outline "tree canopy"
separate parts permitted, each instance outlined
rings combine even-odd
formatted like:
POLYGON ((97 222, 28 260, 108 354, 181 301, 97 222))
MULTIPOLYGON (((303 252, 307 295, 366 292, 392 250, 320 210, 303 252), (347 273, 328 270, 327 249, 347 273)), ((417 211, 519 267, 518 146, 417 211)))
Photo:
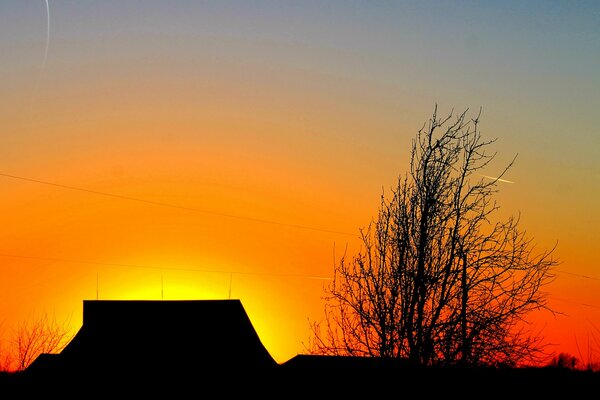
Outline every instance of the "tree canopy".
POLYGON ((499 206, 494 198, 505 175, 513 165, 515 158, 492 178, 483 174, 497 154, 490 150, 497 139, 485 139, 480 131, 480 113, 473 118, 468 118, 468 109, 460 114, 440 117, 436 106, 431 117, 413 138, 408 172, 400 175, 388 194, 382 193, 378 214, 367 227, 360 229, 361 249, 356 255, 344 254, 335 264, 333 281, 325 290, 325 319, 314 323, 309 352, 316 354, 353 355, 407 358, 419 364, 518 364, 539 355, 543 347, 540 337, 530 331, 525 317, 532 311, 548 308, 543 287, 553 279, 553 268, 557 263, 553 248, 537 252, 534 241, 520 228, 518 215, 502 220, 498 217, 499 206))

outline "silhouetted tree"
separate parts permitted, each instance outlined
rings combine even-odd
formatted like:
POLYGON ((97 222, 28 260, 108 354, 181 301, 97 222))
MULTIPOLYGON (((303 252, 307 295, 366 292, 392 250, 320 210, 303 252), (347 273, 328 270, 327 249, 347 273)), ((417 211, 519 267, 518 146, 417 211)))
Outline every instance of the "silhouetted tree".
POLYGON ((570 354, 566 353, 560 353, 552 359, 549 366, 559 368, 563 368, 574 369, 579 362, 579 360, 574 356, 570 354))
POLYGON ((541 338, 528 331, 524 316, 529 312, 547 307, 544 293, 539 289, 552 280, 552 268, 557 262, 553 257, 553 249, 535 254, 533 241, 519 227, 519 217, 511 217, 504 221, 493 222, 498 206, 493 198, 503 177, 513 164, 514 158, 495 179, 481 174, 495 157, 488 149, 496 140, 484 140, 479 129, 479 114, 473 119, 467 118, 467 111, 457 116, 438 117, 436 106, 431 119, 418 132, 413 141, 409 172, 400 177, 388 196, 382 195, 377 217, 360 234, 362 245, 361 251, 350 259, 346 253, 335 264, 333 281, 325 290, 325 318, 312 324, 313 333, 308 350, 315 354, 357 355, 407 358, 419 364, 513 364, 535 356, 542 350, 541 338))
MULTIPOLYGON (((581 343, 587 345, 581 349, 577 336, 575 336, 575 341, 577 348, 579 357, 578 359, 566 353, 559 353, 553 360, 554 364, 562 361, 567 356, 569 356, 576 359, 578 368, 579 369, 590 371, 600 371, 600 360, 598 357, 600 353, 600 339, 598 335, 600 331, 594 324, 594 323, 590 321, 593 329, 587 336, 587 343, 581 343)), ((553 365, 556 366, 563 366, 565 365, 553 365)))
MULTIPOLYGON (((8 349, 5 342, 0 341, 0 372, 9 372, 13 363, 13 356, 11 353, 10 349, 8 349)), ((1 333, 0 331, 0 337, 5 337, 1 333)), ((2 328, 1 324, 0 328, 2 328)))
POLYGON ((41 353, 58 353, 63 349, 72 337, 67 322, 61 323, 57 322, 55 318, 51 318, 45 313, 38 317, 34 317, 21 323, 15 331, 13 340, 15 348, 16 370, 25 370, 41 353))

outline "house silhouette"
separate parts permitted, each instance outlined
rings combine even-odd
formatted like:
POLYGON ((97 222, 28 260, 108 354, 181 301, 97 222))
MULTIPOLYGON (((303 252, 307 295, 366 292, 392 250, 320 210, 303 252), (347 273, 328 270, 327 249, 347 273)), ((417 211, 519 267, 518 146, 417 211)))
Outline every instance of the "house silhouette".
POLYGON ((400 394, 417 388, 422 394, 445 396, 455 393, 465 398, 479 398, 481 392, 476 387, 496 387, 501 381, 502 387, 523 394, 557 393, 557 390, 600 389, 600 376, 566 369, 530 368, 525 369, 432 367, 414 365, 403 359, 385 359, 374 357, 326 356, 300 354, 281 364, 276 363, 260 340, 240 300, 191 300, 179 301, 83 300, 83 325, 67 346, 59 354, 41 354, 10 388, 21 396, 33 393, 41 395, 53 394, 63 397, 100 397, 121 398, 128 394, 136 398, 164 395, 168 398, 208 397, 231 398, 234 394, 261 398, 284 397, 292 393, 295 397, 336 396, 370 397, 387 394, 392 385, 400 394))
POLYGON ((273 370, 277 364, 261 342, 240 300, 185 300, 181 301, 111 300, 83 300, 83 324, 79 331, 59 354, 42 354, 25 370, 28 383, 60 385, 67 386, 75 382, 93 385, 117 382, 121 384, 162 383, 167 384, 189 382, 197 384, 211 384, 218 377, 239 375, 273 370))

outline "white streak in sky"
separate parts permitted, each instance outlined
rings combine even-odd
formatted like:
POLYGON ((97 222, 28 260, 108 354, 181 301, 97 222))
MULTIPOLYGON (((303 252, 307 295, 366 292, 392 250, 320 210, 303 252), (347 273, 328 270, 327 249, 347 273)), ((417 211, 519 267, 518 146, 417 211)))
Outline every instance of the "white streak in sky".
POLYGON ((42 69, 45 69, 47 58, 49 46, 50 34, 50 19, 49 4, 48 0, 45 0, 46 11, 47 17, 47 28, 46 43, 44 57, 42 65, 42 69))
POLYGON ((33 111, 33 107, 38 90, 40 82, 45 70, 49 48, 50 34, 50 21, 49 0, 44 0, 46 11, 46 29, 46 41, 43 61, 40 69, 38 72, 38 76, 35 80, 33 86, 30 102, 30 111, 33 111))
POLYGON ((478 174, 481 176, 488 179, 496 181, 506 183, 513 184, 516 183, 512 181, 499 178, 486 175, 478 174))

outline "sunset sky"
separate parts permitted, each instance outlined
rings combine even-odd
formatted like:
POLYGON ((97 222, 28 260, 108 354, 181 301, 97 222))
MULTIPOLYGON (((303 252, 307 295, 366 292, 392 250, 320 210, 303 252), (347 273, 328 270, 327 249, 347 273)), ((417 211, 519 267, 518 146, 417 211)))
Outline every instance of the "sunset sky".
POLYGON ((481 129, 485 138, 496 138, 497 161, 484 172, 492 177, 518 154, 497 196, 501 215, 521 213, 521 225, 542 250, 557 245, 558 277, 548 288, 551 307, 562 314, 545 313, 531 317, 553 348, 585 359, 595 338, 600 343, 600 122, 600 6, 599 2, 343 1, 48 1, 49 20, 45 0, 0 2, 0 338, 7 338, 20 321, 45 312, 69 321, 73 330, 80 328, 83 299, 240 299, 265 346, 279 363, 305 351, 311 321, 321 319, 323 287, 332 276, 334 252, 359 250, 358 231, 376 215, 380 196, 408 167, 411 140, 438 104, 440 113, 482 110, 481 129))

